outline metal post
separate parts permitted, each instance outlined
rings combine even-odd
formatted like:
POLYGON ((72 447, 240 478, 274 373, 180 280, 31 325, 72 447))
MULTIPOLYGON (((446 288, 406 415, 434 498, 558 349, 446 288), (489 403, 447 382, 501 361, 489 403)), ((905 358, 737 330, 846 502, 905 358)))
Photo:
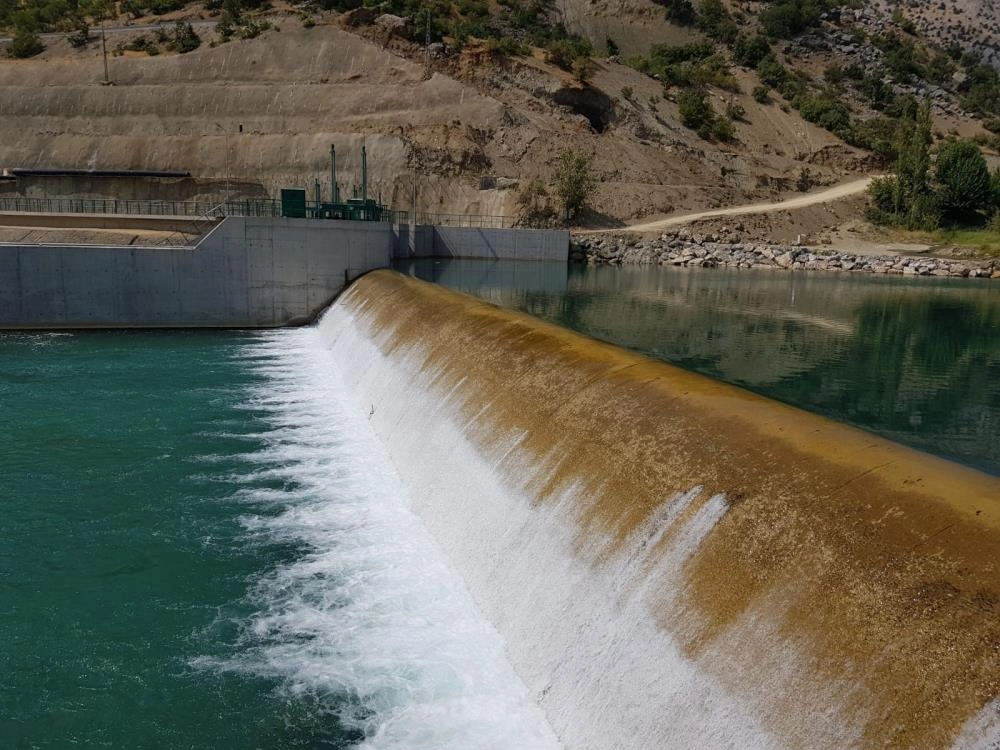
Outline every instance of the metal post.
POLYGON ((229 135, 228 130, 219 123, 215 122, 215 126, 223 132, 225 137, 225 153, 226 173, 225 196, 226 205, 223 211, 224 215, 228 209, 228 204, 231 198, 230 181, 230 160, 229 135))
POLYGON ((102 16, 101 23, 101 30, 102 46, 104 70, 104 78, 103 85, 110 85, 109 69, 106 44, 105 20, 102 16))
POLYGON ((367 191, 368 185, 367 162, 366 147, 363 143, 361 152, 362 160, 362 199, 364 204, 367 205, 367 191))
POLYGON ((332 202, 336 204, 340 203, 339 187, 337 183, 336 166, 336 158, 335 145, 331 144, 330 150, 331 166, 331 190, 332 202))

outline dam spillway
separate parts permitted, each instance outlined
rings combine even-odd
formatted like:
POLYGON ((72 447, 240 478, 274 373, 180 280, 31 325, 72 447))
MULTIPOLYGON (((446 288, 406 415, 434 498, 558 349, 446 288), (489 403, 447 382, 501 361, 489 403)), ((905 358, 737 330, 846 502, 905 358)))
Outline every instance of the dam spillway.
POLYGON ((390 271, 364 275, 330 308, 317 327, 358 410, 364 411, 407 489, 415 512, 463 578, 476 604, 504 639, 507 657, 565 747, 992 747, 1000 736, 997 697, 1000 693, 1000 481, 845 426, 390 271))

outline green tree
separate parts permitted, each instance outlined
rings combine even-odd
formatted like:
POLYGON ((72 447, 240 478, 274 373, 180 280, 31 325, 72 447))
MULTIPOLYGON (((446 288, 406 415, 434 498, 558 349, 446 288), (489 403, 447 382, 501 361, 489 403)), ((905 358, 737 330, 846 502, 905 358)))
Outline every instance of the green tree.
POLYGON ((665 6, 667 20, 678 25, 684 26, 693 25, 697 20, 697 14, 693 5, 690 0, 660 0, 661 4, 665 6))
POLYGON ((198 48, 201 43, 201 39, 194 30, 190 23, 186 23, 179 21, 174 26, 173 38, 170 43, 171 48, 180 53, 186 53, 198 48))
POLYGON ((950 217, 961 218, 982 211, 988 211, 992 208, 993 200, 991 178, 987 164, 978 146, 971 141, 956 141, 944 145, 938 154, 935 175, 940 186, 939 191, 940 206, 950 217))
POLYGON ((555 182, 555 191, 564 209, 564 215, 566 219, 572 219, 586 206, 591 197, 596 186, 596 181, 592 173, 590 157, 585 154, 569 150, 565 150, 559 154, 554 176, 555 182))
POLYGON ((45 47, 37 33, 32 30, 21 29, 18 30, 8 48, 7 52, 10 57, 22 59, 31 57, 39 54, 44 51, 45 47))
POLYGON ((733 58, 741 66, 752 69, 757 67, 760 62, 770 54, 770 45, 766 37, 758 34, 752 36, 740 35, 736 40, 733 46, 733 58))
POLYGON ((902 119, 897 139, 897 159, 895 172, 898 180, 897 212, 904 211, 913 205, 920 196, 926 196, 931 192, 929 183, 930 155, 929 151, 932 140, 932 132, 929 106, 925 104, 921 107, 914 120, 902 119))
POLYGON ((696 89, 682 91, 678 98, 679 113, 682 124, 686 127, 699 132, 704 128, 711 125, 715 113, 704 92, 696 89))
POLYGON ((535 179, 523 186, 517 197, 518 223, 524 226, 533 227, 542 227, 551 226, 556 218, 556 212, 551 206, 549 193, 542 181, 535 179))
POLYGON ((678 98, 679 113, 682 124, 696 132, 702 139, 726 141, 732 140, 735 135, 735 128, 732 121, 717 114, 704 92, 698 89, 688 89, 681 93, 678 98))
POLYGON ((902 118, 898 121, 893 150, 897 154, 893 177, 874 181, 868 191, 873 206, 868 216, 877 222, 887 222, 910 229, 935 229, 940 221, 940 209, 938 197, 930 185, 930 147, 932 136, 929 104, 924 103, 915 115, 915 119, 902 118))
POLYGON ((722 1, 723 0, 701 0, 698 10, 697 17, 698 27, 711 37, 727 44, 732 44, 738 35, 739 30, 722 1))

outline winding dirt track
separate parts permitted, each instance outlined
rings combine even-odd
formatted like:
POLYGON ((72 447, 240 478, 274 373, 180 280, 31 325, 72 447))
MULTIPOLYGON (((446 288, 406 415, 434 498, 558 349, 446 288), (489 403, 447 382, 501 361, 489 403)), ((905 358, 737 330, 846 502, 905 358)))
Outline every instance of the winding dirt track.
POLYGON ((876 176, 869 176, 838 185, 823 191, 804 195, 784 201, 750 204, 723 209, 718 209, 670 217, 649 222, 627 226, 615 229, 595 230, 586 233, 596 234, 625 231, 638 232, 653 232, 675 226, 686 224, 700 219, 723 216, 754 214, 796 209, 849 197, 864 192, 876 176))

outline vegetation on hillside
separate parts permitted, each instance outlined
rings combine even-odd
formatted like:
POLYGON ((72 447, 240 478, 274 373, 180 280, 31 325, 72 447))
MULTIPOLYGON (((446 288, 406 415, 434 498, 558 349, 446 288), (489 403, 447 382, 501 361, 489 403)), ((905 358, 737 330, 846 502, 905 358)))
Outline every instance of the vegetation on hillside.
POLYGON ((720 0, 657 0, 664 8, 668 21, 701 29, 708 40, 672 46, 654 46, 648 56, 634 58, 628 63, 662 82, 679 104, 682 96, 687 113, 681 122, 710 139, 712 118, 703 105, 708 86, 736 93, 740 88, 730 66, 738 66, 755 72, 761 83, 752 90, 754 100, 765 105, 775 101, 774 94, 806 120, 832 132, 851 145, 871 150, 889 165, 897 158, 897 132, 902 124, 915 118, 918 103, 913 95, 896 93, 892 84, 923 83, 949 87, 961 96, 964 107, 993 121, 995 135, 991 144, 1000 147, 1000 72, 982 63, 978 56, 957 49, 943 50, 914 37, 912 25, 899 13, 893 15, 897 28, 868 40, 881 52, 883 69, 866 69, 856 64, 829 64, 821 81, 787 65, 778 50, 778 42, 819 28, 828 12, 845 3, 828 0, 769 0, 754 17, 742 10, 733 12, 720 0))
POLYGON ((991 175, 979 146, 973 142, 960 140, 944 142, 933 156, 931 150, 932 138, 929 106, 923 105, 912 119, 901 120, 896 135, 896 157, 892 175, 875 180, 869 190, 871 205, 868 217, 877 223, 913 230, 934 230, 941 226, 952 228, 959 227, 981 226, 991 220, 995 222, 1000 211, 1000 169, 991 175))
POLYGON ((524 226, 537 227, 553 226, 564 222, 569 223, 589 207, 596 185, 596 179, 593 174, 590 157, 585 154, 566 149, 558 155, 551 188, 537 178, 525 184, 520 191, 517 198, 519 223, 524 226))

